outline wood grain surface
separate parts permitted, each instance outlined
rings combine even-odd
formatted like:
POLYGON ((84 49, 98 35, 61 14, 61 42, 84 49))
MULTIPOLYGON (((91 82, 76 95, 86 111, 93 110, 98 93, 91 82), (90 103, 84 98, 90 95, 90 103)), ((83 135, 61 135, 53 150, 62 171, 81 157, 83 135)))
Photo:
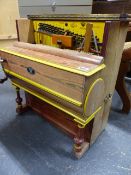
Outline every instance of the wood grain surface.
POLYGON ((4 52, 1 56, 7 60, 7 65, 5 62, 5 69, 7 69, 33 81, 50 89, 64 95, 81 102, 83 101, 83 93, 85 77, 77 74, 72 73, 58 69, 34 62, 33 62, 29 60, 23 59, 16 56, 5 53, 4 52), (34 69, 35 73, 34 75, 28 73, 27 68, 30 67, 34 69))
POLYGON ((100 78, 96 79, 92 84, 91 83, 89 88, 88 90, 86 98, 87 98, 85 102, 84 107, 85 116, 89 116, 101 106, 103 106, 104 102, 104 98, 105 86, 104 81, 101 79, 100 78))
MULTIPOLYGON (((109 93, 112 96, 114 92, 117 78, 122 55, 124 44, 126 37, 128 26, 128 22, 123 23, 119 22, 113 22, 111 23, 110 23, 108 40, 107 43, 105 57, 105 63, 107 66, 105 70, 103 70, 102 75, 103 78, 105 82, 105 96, 109 97, 109 93)), ((105 104, 105 106, 103 116, 103 122, 102 127, 100 132, 105 128, 107 123, 110 110, 112 99, 113 98, 109 98, 109 99, 105 104)))
POLYGON ((16 26, 18 38, 18 41, 26 42, 30 43, 34 43, 35 42, 34 35, 33 23, 32 21, 25 18, 19 18, 21 19, 17 19, 16 22, 16 26))

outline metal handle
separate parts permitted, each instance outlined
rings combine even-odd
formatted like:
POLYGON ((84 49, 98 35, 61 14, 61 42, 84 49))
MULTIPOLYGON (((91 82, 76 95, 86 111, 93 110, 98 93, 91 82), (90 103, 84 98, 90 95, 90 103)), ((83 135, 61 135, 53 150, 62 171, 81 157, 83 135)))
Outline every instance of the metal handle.
POLYGON ((27 72, 33 75, 35 74, 35 70, 31 67, 27 67, 27 72))

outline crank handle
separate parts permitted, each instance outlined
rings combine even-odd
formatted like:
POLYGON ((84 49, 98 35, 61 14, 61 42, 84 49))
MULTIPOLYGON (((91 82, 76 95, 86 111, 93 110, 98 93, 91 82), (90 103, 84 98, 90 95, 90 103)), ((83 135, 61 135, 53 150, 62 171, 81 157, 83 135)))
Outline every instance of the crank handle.
POLYGON ((0 63, 2 63, 6 61, 5 59, 1 58, 0 59, 0 63))

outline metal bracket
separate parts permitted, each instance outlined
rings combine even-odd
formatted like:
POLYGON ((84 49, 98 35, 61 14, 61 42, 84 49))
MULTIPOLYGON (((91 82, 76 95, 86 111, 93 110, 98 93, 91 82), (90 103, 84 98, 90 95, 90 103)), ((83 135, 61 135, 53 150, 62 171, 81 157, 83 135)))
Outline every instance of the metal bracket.
POLYGON ((110 93, 105 97, 104 102, 106 103, 112 99, 113 94, 110 93))

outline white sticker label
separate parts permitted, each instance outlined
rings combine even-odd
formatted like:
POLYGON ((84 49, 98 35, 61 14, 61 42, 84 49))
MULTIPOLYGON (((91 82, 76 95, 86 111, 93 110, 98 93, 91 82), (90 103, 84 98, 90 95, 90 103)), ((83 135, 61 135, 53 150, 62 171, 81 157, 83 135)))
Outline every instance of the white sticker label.
POLYGON ((88 67, 82 66, 77 68, 77 69, 84 71, 88 71, 90 69, 88 67))

